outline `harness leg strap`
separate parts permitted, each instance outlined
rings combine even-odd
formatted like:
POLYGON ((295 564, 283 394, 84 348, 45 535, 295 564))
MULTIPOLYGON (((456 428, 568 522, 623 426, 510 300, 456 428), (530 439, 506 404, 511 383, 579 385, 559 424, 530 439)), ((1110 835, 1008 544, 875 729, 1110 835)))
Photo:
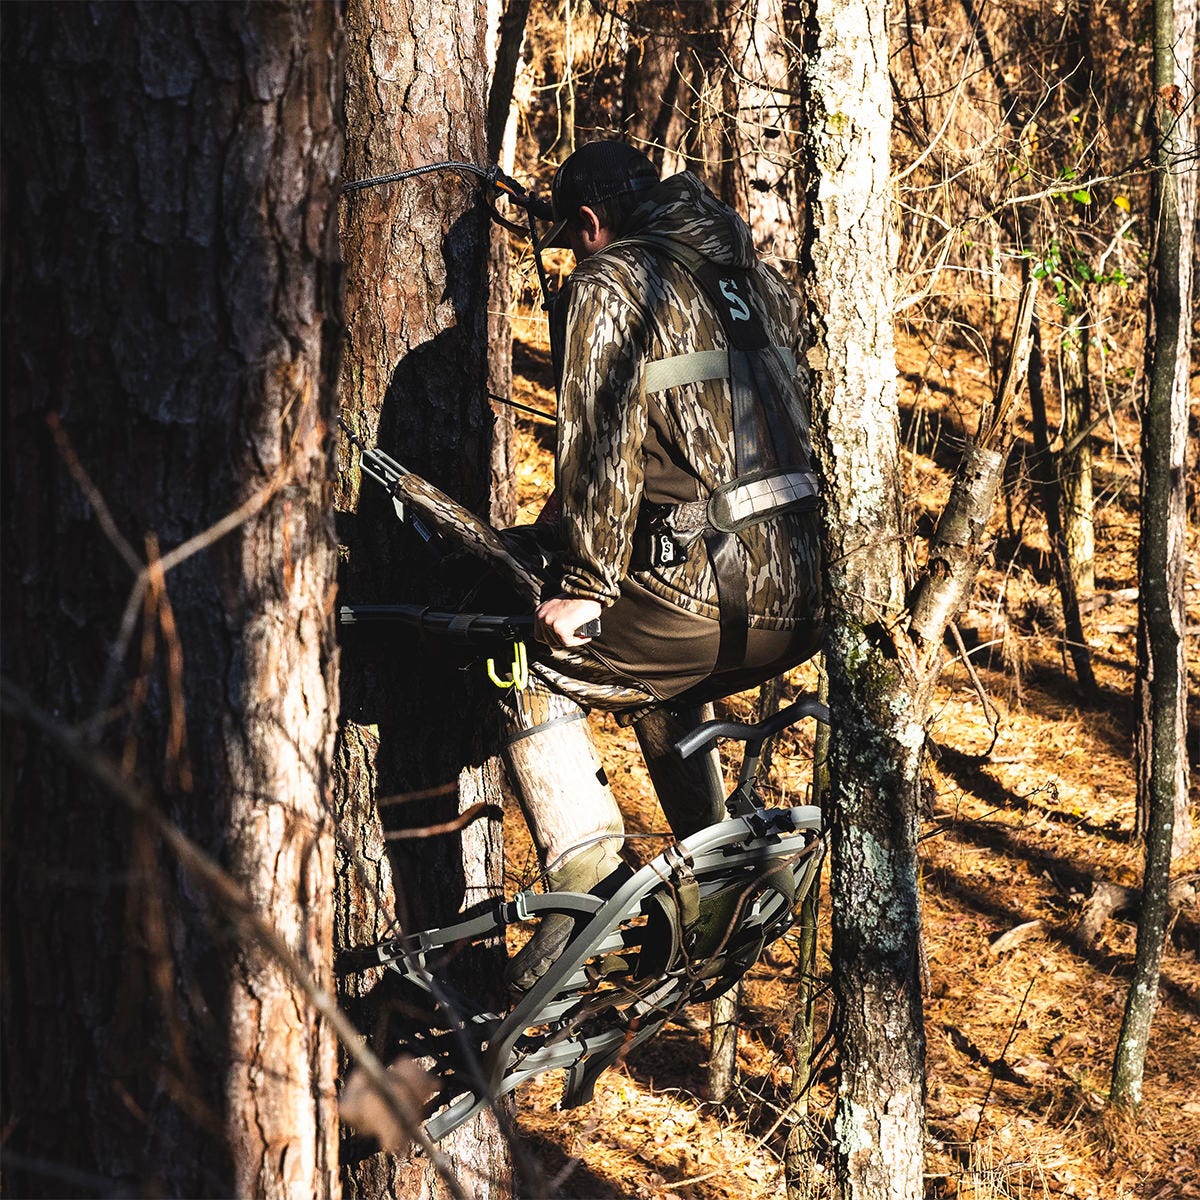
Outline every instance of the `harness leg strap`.
POLYGON ((748 583, 736 535, 709 528, 702 534, 716 581, 720 614, 720 643, 714 673, 741 667, 745 660, 748 636, 748 583))

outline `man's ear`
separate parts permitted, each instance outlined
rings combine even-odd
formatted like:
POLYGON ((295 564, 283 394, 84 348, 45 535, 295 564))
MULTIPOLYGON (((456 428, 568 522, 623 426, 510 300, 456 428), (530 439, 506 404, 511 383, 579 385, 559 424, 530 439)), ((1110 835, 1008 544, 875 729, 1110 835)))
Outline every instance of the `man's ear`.
POLYGON ((585 256, 590 256, 605 248, 613 239, 613 232, 603 225, 599 216, 595 210, 587 206, 581 206, 579 210, 579 224, 577 232, 585 256))
POLYGON ((601 228, 601 223, 598 215, 595 210, 587 206, 581 206, 578 211, 581 234, 586 242, 594 241, 598 235, 601 228))

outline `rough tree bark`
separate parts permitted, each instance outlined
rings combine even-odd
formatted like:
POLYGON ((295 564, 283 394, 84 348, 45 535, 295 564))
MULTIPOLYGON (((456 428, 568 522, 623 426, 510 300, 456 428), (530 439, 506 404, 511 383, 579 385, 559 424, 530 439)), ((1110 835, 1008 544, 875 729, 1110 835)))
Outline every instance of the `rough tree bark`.
MULTIPOLYGON (((333 834, 326 803, 337 670, 331 606, 335 556, 327 504, 338 324, 333 187, 340 161, 340 31, 336 7, 13 5, 4 11, 4 673, 65 724, 85 727, 98 755, 110 756, 165 815, 222 863, 323 986, 331 987, 333 834), (175 551, 239 507, 239 519, 207 546, 175 551)), ((164 853, 147 826, 135 822, 16 719, 5 726, 3 957, 5 1192, 16 1195, 143 1194, 325 1197, 338 1195, 333 1040, 300 991, 164 853)))
POLYGON ((816 0, 810 9, 805 48, 810 163, 808 292, 817 332, 816 440, 825 493, 829 615, 826 654, 832 718, 830 756, 833 983, 837 1000, 840 1077, 835 1127, 837 1179, 845 1197, 914 1198, 921 1194, 924 1099, 924 1041, 917 957, 919 922, 916 865, 916 788, 924 736, 911 687, 898 666, 891 631, 903 613, 898 412, 891 319, 892 255, 888 188, 891 99, 887 75, 887 31, 882 11, 862 0, 816 0), (842 107, 845 97, 855 97, 853 113, 842 107))
POLYGON ((967 597, 978 569, 982 541, 1011 441, 1015 390, 1026 366, 1034 289, 1025 289, 1010 364, 1000 391, 965 452, 930 546, 927 565, 906 596, 901 554, 903 538, 898 409, 892 324, 892 240, 888 175, 891 102, 887 65, 888 39, 884 14, 865 0, 814 0, 805 23, 805 85, 810 171, 805 287, 817 336, 810 358, 817 369, 814 432, 825 499, 828 624, 826 652, 832 722, 829 756, 833 962, 840 1072, 834 1131, 836 1183, 845 1200, 913 1200, 923 1194, 924 1040, 918 961, 919 937, 916 838, 921 763, 946 627, 967 597))
MULTIPOLYGON (((488 740, 493 726, 479 674, 459 671, 441 646, 420 644, 405 631, 381 635, 368 632, 344 643, 341 727, 336 762, 338 808, 344 840, 339 858, 337 937, 341 945, 363 945, 388 935, 447 923, 459 911, 500 894, 502 849, 497 809, 457 834, 410 840, 404 831, 443 823, 477 802, 499 803, 499 769, 488 740)), ((472 181, 450 172, 346 195, 341 212, 348 341, 343 372, 342 415, 368 444, 376 443, 478 512, 488 512, 492 417, 486 394, 489 222, 472 181)), ((446 160, 486 162, 485 6, 444 7, 426 0, 356 0, 347 7, 347 178, 361 178, 446 160)), ((400 528, 382 491, 360 476, 351 448, 345 444, 336 495, 343 549, 342 595, 349 601, 419 600, 436 603, 457 598, 416 535, 400 528)), ((494 1114, 485 1114, 446 1138, 441 1145, 455 1179, 478 1200, 510 1194, 510 1158, 494 1114)), ((442 1196, 447 1187, 425 1160, 403 1161, 358 1143, 348 1143, 345 1183, 348 1196, 442 1196)), ((405 1037, 388 978, 353 977, 344 982, 347 1002, 381 1054, 391 1057, 405 1037)), ((460 985, 491 1003, 504 951, 498 946, 482 962, 464 963, 460 985)))
POLYGON ((1185 465, 1191 357, 1197 200, 1194 151, 1198 127, 1193 73, 1197 35, 1195 6, 1160 0, 1154 5, 1155 159, 1157 167, 1151 201, 1155 225, 1154 255, 1147 301, 1146 375, 1148 384, 1142 436, 1142 537, 1139 553, 1139 629, 1135 703, 1139 719, 1135 732, 1138 793, 1135 832, 1149 844, 1152 833, 1161 838, 1162 826, 1154 830, 1153 806, 1171 793, 1174 807, 1173 854, 1185 852, 1193 838, 1187 797, 1185 627, 1183 597, 1187 474, 1185 465))
POLYGON ((1198 10, 1184 0, 1155 0, 1156 172, 1151 196, 1157 238, 1148 299, 1153 335, 1147 341, 1149 391, 1143 416, 1142 447, 1143 494, 1139 574, 1139 647, 1136 694, 1140 718, 1135 739, 1139 806, 1146 849, 1134 971, 1116 1051, 1111 1099, 1115 1106, 1135 1108, 1140 1104, 1149 1031, 1156 1006, 1160 968, 1167 921, 1171 859, 1175 842, 1190 842, 1186 740, 1186 612, 1184 600, 1186 493, 1185 460, 1188 416, 1193 270, 1197 192, 1193 153, 1197 128, 1192 72, 1197 36, 1198 10))
MULTIPOLYGON (((531 0, 488 0, 488 27, 496 50, 486 54, 486 61, 493 64, 488 96, 486 145, 489 164, 497 164, 510 176, 514 169, 516 127, 512 117, 515 82, 531 0)), ((495 397, 512 398, 512 311, 514 303, 509 232, 497 223, 492 226, 489 270, 490 294, 488 313, 488 389, 495 397)), ((491 459, 491 500, 488 518, 498 527, 513 524, 517 514, 516 463, 514 459, 514 410, 502 405, 497 408, 491 459)), ((507 214, 515 220, 522 214, 511 208, 507 214)))

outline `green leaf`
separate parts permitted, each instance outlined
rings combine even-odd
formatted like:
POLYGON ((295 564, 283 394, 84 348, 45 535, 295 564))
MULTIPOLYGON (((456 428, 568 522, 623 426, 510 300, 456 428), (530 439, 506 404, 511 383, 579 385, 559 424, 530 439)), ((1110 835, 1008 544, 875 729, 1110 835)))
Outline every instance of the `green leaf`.
POLYGON ((1085 189, 1081 189, 1071 193, 1071 197, 1079 203, 1085 205, 1090 205, 1092 201, 1092 197, 1090 191, 1085 189))

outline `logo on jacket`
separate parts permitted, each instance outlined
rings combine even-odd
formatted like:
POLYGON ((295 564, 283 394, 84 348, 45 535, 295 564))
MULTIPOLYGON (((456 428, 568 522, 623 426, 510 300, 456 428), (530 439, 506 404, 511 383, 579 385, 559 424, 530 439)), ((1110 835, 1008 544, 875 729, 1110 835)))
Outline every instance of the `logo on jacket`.
POLYGON ((723 278, 719 280, 719 287, 722 294, 729 303, 729 310, 731 318, 736 321, 749 321, 751 316, 750 311, 745 301, 738 293, 736 289, 736 280, 723 278))

